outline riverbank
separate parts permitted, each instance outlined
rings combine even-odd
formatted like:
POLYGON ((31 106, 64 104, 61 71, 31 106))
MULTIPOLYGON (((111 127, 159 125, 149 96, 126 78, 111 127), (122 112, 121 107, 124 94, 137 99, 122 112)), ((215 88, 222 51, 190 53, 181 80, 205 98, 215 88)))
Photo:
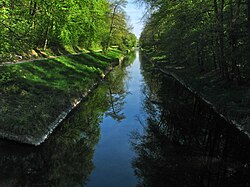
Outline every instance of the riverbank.
POLYGON ((227 82, 220 78, 218 70, 213 70, 209 68, 201 72, 200 69, 197 65, 193 64, 181 63, 168 63, 164 61, 164 58, 162 58, 156 54, 146 54, 144 50, 144 55, 152 64, 154 68, 156 68, 163 73, 170 76, 174 78, 188 89, 198 96, 214 108, 214 110, 223 116, 226 120, 234 125, 250 137, 250 86, 249 77, 246 77, 244 84, 238 85, 234 82, 227 82))
POLYGON ((0 137, 25 143, 36 145, 42 143, 60 122, 66 117, 68 113, 80 103, 112 69, 124 56, 122 52, 114 49, 104 54, 96 52, 84 53, 37 61, 4 66, 0 67, 0 127, 0 137))
POLYGON ((36 51, 34 50, 29 51, 29 53, 25 53, 22 55, 15 55, 12 59, 8 59, 10 60, 9 62, 6 58, 7 61, 0 61, 0 66, 10 65, 22 63, 38 61, 43 60, 43 61, 45 60, 52 59, 64 56, 69 56, 78 55, 84 53, 98 52, 102 52, 102 50, 101 49, 89 50, 84 49, 76 51, 64 51, 60 53, 56 52, 52 52, 49 48, 45 51, 40 49, 36 49, 36 51))

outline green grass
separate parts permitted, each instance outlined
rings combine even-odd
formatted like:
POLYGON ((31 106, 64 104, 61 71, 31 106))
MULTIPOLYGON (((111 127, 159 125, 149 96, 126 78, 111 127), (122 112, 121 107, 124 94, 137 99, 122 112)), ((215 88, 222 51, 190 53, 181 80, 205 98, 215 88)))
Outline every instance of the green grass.
POLYGON ((73 104, 74 100, 79 98, 85 92, 90 89, 90 87, 101 79, 101 75, 105 73, 122 54, 119 50, 111 50, 106 54, 105 54, 95 52, 77 55, 63 56, 58 58, 24 63, 0 67, 0 131, 2 132, 25 136, 28 135, 36 137, 44 135, 47 131, 48 125, 54 121, 58 115, 73 104))

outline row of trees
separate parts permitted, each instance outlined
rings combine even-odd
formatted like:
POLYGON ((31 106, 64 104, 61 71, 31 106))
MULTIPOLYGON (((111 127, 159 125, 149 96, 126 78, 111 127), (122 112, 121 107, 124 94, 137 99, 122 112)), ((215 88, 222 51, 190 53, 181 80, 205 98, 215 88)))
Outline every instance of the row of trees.
POLYGON ((138 0, 138 2, 147 4, 149 15, 140 39, 141 44, 143 48, 150 49, 154 51, 162 52, 167 55, 167 60, 171 62, 197 62, 201 71, 205 68, 204 64, 211 64, 215 69, 219 69, 222 77, 228 80, 235 78, 239 81, 243 78, 241 69, 249 68, 250 50, 250 0, 189 0, 185 1, 175 0, 138 0))
POLYGON ((88 48, 90 47, 103 46, 105 50, 110 45, 118 45, 122 47, 122 49, 129 48, 134 45, 136 41, 136 37, 130 32, 131 28, 127 21, 128 19, 123 9, 126 4, 126 0, 63 0, 59 1, 55 0, 24 0, 20 1, 14 0, 0 0, 0 55, 7 54, 14 52, 38 47, 46 49, 49 46, 59 47, 60 46, 76 46, 88 48))

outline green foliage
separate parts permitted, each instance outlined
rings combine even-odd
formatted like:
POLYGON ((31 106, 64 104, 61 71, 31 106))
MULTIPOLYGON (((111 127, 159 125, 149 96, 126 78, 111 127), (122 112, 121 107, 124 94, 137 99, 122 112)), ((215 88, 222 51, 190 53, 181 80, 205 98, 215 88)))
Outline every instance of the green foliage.
MULTIPOLYGON (((110 45, 115 42, 108 43, 112 40, 119 40, 118 38, 126 37, 128 32, 125 13, 122 10, 122 16, 118 17, 118 13, 115 13, 115 19, 119 17, 116 23, 122 23, 122 25, 116 28, 113 33, 117 33, 113 36, 109 35, 111 26, 113 10, 113 4, 117 2, 111 2, 107 0, 98 0, 94 1, 88 0, 61 0, 63 1, 49 0, 42 1, 40 0, 26 0, 20 1, 7 0, 3 1, 0 1, 0 27, 2 28, 0 32, 0 53, 1 61, 13 58, 14 53, 21 55, 22 53, 34 48, 41 48, 64 47, 68 46, 86 48, 90 48, 94 46, 107 46, 102 49, 107 50, 110 45), (112 38, 116 36, 116 39, 112 38)), ((121 6, 126 5, 125 0, 121 6)), ((125 45, 122 42, 121 45, 125 45)))
MULTIPOLYGON (((11 147, 5 145, 6 149, 1 149, 0 156, 0 166, 2 169, 0 173, 0 180, 5 180, 5 186, 21 185, 24 186, 83 186, 87 184, 90 174, 94 168, 93 157, 96 145, 100 137, 100 125, 104 115, 109 115, 119 120, 122 115, 118 113, 120 108, 122 107, 120 101, 121 101, 125 86, 125 76, 127 72, 122 64, 122 66, 117 66, 89 97, 74 110, 73 115, 69 115, 49 138, 40 147, 34 147, 11 143, 11 147), (22 177, 27 170, 27 168, 32 168, 32 171, 28 175, 28 177, 22 177), (111 101, 110 88, 113 94, 112 103, 111 101), (116 107, 115 114, 113 111, 111 105, 116 107), (121 98, 116 97, 120 94, 121 98), (22 151, 20 154, 20 148, 22 151)), ((111 58, 100 53, 95 53, 90 55, 101 57, 95 59, 109 59, 111 58)), ((130 63, 133 62, 134 59, 130 59, 130 63)))
POLYGON ((139 1, 140 2, 145 2, 150 12, 146 21, 145 26, 140 38, 140 43, 143 48, 149 52, 158 53, 165 56, 165 61, 173 63, 184 63, 195 64, 199 67, 200 71, 215 69, 219 69, 222 78, 229 80, 236 80, 240 83, 241 79, 248 76, 245 72, 245 69, 250 69, 249 56, 249 48, 250 44, 249 40, 250 34, 248 30, 248 26, 250 22, 248 15, 250 15, 250 4, 243 4, 240 0, 210 1, 201 0, 191 1, 183 1, 161 0, 153 1, 149 0, 139 1))
POLYGON ((110 46, 115 45, 119 46, 119 49, 123 51, 130 49, 135 46, 136 43, 136 39, 135 35, 130 32, 131 28, 128 23, 129 21, 123 8, 126 6, 127 2, 126 0, 112 0, 110 4, 109 21, 110 19, 109 27, 109 31, 104 33, 103 35, 103 39, 101 44, 104 52, 110 47, 110 46))

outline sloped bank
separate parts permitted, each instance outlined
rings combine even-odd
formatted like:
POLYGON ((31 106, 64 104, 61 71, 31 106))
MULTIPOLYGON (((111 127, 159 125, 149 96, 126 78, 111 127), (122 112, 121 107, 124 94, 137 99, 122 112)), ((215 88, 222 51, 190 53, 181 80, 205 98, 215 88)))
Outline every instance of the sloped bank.
POLYGON ((144 58, 152 64, 156 70, 166 75, 171 77, 177 81, 181 86, 191 92, 197 98, 204 102, 225 120, 231 125, 246 135, 250 138, 250 109, 248 103, 250 103, 250 88, 246 86, 233 91, 229 88, 225 89, 219 86, 218 84, 214 83, 211 77, 204 78, 204 75, 195 75, 194 72, 190 72, 183 67, 176 65, 168 66, 164 67, 159 65, 155 61, 151 60, 147 54, 142 53, 144 58), (235 103, 236 99, 244 101, 244 107, 239 104, 235 103), (234 106, 229 105, 234 102, 234 106), (233 95, 235 97, 229 97, 233 95))
POLYGON ((117 65, 123 60, 124 55, 121 51, 115 50, 111 50, 105 55, 97 52, 86 54, 79 54, 71 56, 65 56, 54 59, 51 59, 29 63, 25 63, 0 67, 0 137, 20 142, 34 145, 38 145, 45 141, 49 135, 84 98, 95 89, 103 78, 117 65))

